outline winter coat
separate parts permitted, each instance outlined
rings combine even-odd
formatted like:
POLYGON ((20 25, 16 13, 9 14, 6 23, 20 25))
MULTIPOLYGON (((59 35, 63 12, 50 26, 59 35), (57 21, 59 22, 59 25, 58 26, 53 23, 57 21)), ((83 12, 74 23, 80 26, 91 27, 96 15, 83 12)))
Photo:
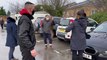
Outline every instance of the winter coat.
POLYGON ((79 18, 81 19, 77 19, 71 24, 67 27, 66 32, 68 32, 72 30, 72 36, 70 42, 71 40, 71 49, 74 50, 84 50, 86 47, 86 38, 85 33, 87 25, 87 18, 83 17, 79 18))
POLYGON ((34 48, 34 47, 36 43, 35 34, 32 22, 31 20, 33 19, 33 16, 29 14, 27 10, 26 9, 22 9, 20 12, 21 16, 22 15, 20 19, 19 18, 18 27, 18 43, 21 48, 25 48, 29 50, 35 49, 34 48))
POLYGON ((13 18, 9 17, 7 19, 7 29, 6 27, 7 31, 7 36, 6 41, 7 39, 6 44, 6 46, 10 47, 14 47, 17 46, 17 27, 15 23, 15 20, 13 18))
POLYGON ((42 29, 44 33, 49 33, 50 34, 53 29, 52 29, 54 24, 53 21, 49 20, 50 21, 46 21, 45 18, 42 22, 42 29))

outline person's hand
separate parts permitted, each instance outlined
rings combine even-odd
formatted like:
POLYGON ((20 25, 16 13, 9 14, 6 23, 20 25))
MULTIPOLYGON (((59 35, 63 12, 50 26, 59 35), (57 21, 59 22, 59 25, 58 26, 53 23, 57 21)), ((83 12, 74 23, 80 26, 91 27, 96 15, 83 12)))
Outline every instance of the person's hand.
POLYGON ((34 49, 32 51, 31 49, 31 54, 34 58, 35 57, 38 55, 35 49, 34 49))

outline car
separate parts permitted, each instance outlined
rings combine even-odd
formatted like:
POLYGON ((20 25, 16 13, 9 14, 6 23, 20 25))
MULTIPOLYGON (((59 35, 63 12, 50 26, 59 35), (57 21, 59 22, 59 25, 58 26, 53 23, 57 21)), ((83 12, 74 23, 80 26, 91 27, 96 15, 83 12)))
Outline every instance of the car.
POLYGON ((37 33, 39 33, 42 37, 42 31, 40 26, 41 22, 45 17, 37 17, 37 18, 34 23, 34 28, 36 32, 37 33))
POLYGON ((75 19, 76 18, 71 17, 69 18, 63 18, 60 20, 60 24, 57 28, 56 35, 59 41, 60 40, 66 40, 64 41, 69 40, 65 38, 65 34, 66 34, 65 30, 69 24, 73 22, 75 19))
POLYGON ((53 27, 53 36, 51 37, 56 37, 56 33, 57 27, 58 27, 60 23, 61 17, 53 17, 54 26, 53 27))
POLYGON ((38 17, 45 17, 46 15, 50 15, 50 14, 44 11, 38 11, 34 13, 34 16, 33 14, 34 19, 32 19, 32 22, 34 25, 35 21, 36 19, 37 21, 38 17))
MULTIPOLYGON (((76 18, 71 17, 70 18, 62 19, 60 22, 60 24, 57 29, 56 35, 58 39, 58 40, 71 41, 69 39, 65 38, 65 36, 67 33, 66 34, 65 30, 69 24, 73 22, 75 19, 76 18)), ((86 31, 86 32, 90 32, 98 26, 98 23, 94 20, 90 18, 88 18, 88 25, 86 31)))
POLYGON ((87 44, 87 46, 85 50, 84 51, 83 55, 84 59, 95 60, 107 60, 107 21, 101 24, 96 28, 92 31, 94 32, 89 33, 91 36, 91 38, 86 40, 87 44))
POLYGON ((98 25, 98 22, 97 22, 94 20, 90 18, 88 18, 88 23, 87 27, 86 32, 91 32, 93 30, 91 29, 95 29, 98 25))

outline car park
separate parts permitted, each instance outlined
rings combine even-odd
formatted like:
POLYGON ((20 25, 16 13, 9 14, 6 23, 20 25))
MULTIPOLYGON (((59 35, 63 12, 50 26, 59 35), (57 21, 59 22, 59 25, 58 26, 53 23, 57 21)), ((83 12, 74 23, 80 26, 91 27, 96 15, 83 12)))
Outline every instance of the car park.
POLYGON ((94 28, 96 29, 92 31, 94 32, 89 33, 91 36, 91 38, 86 40, 87 44, 87 46, 85 50, 84 51, 83 55, 84 59, 95 60, 107 60, 107 22, 105 22, 103 23, 96 28, 94 28))

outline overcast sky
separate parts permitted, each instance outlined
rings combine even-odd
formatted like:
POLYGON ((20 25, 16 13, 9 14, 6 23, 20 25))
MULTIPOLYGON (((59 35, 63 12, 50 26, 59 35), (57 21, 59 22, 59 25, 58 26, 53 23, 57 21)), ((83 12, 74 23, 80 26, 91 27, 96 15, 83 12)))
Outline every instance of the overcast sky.
MULTIPOLYGON (((33 3, 37 3, 36 0, 0 0, 0 7, 3 6, 5 10, 6 8, 6 11, 9 10, 9 3, 13 3, 18 2, 22 3, 22 4, 27 1, 31 1, 33 3)), ((75 1, 78 3, 79 2, 86 1, 84 0, 72 0, 75 1)))

